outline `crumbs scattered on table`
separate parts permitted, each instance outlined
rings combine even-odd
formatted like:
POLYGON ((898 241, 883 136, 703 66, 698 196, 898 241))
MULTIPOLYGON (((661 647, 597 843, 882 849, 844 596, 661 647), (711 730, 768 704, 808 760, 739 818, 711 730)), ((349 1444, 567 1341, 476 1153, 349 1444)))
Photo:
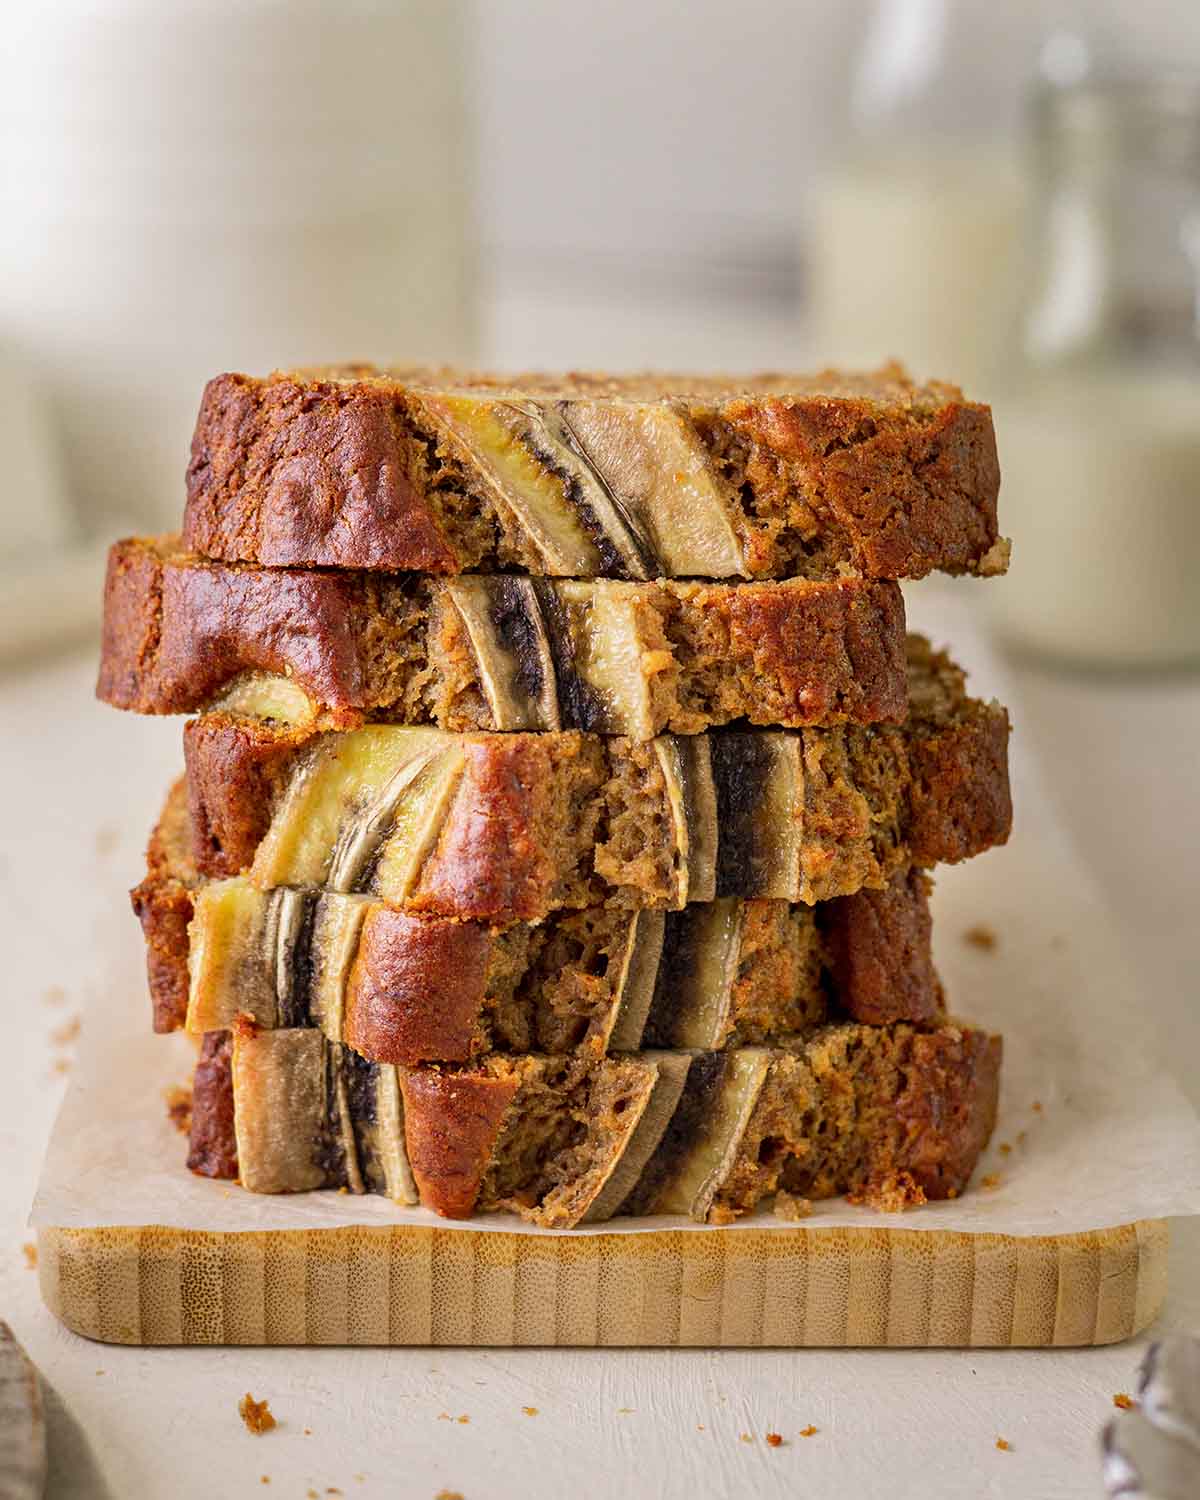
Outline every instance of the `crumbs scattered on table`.
POLYGON ((104 1369, 100 1368, 94 1371, 96 1376, 102 1376, 106 1373, 104 1369))
POLYGON ((1027 1131, 1022 1130, 1017 1133, 1016 1142, 1018 1146, 1024 1146, 1028 1137, 1027 1131))
POLYGON ((48 1004, 58 1005, 64 1002, 66 998, 66 990, 60 984, 52 984, 43 991, 43 1001, 48 1004))
POLYGON ((981 1180, 981 1186, 986 1190, 993 1191, 999 1188, 1002 1184, 1002 1178, 1000 1174, 996 1173, 990 1173, 983 1176, 981 1180))
POLYGON ((320 1498, 317 1491, 311 1487, 306 1490, 306 1500, 320 1500, 320 1498))
POLYGON ((697 1424, 697 1429, 695 1430, 702 1432, 706 1430, 704 1424, 697 1424))
POLYGON ((1032 1103, 1031 1106, 1032 1111, 1036 1113, 1043 1113, 1043 1106, 1040 1100, 1035 1099, 1032 1103))
POLYGON ((782 1436, 776 1432, 770 1431, 765 1434, 765 1440, 768 1445, 775 1448, 783 1445, 784 1440, 782 1436))
POLYGON ((433 1500, 464 1500, 463 1495, 459 1492, 443 1489, 438 1491, 433 1500))
POLYGON ((1012 1451, 1012 1447, 1008 1440, 1002 1437, 997 1437, 995 1441, 995 1446, 998 1450, 1007 1452, 1012 1451))
POLYGON ((64 1057, 58 1057, 53 1060, 51 1067, 52 1074, 63 1076, 70 1072, 71 1063, 69 1059, 64 1057))
POLYGON ((539 1409, 534 1406, 522 1406, 521 1410, 526 1415, 532 1417, 539 1415, 539 1409))
POLYGON ((192 1096, 191 1090, 181 1085, 173 1085, 163 1091, 167 1117, 176 1130, 185 1135, 190 1134, 191 1122, 192 1096))
POLYGON ((36 1244, 30 1242, 22 1243, 22 1251, 24 1256, 26 1269, 32 1270, 37 1268, 38 1260, 38 1252, 36 1244))
POLYGON ((81 1018, 76 1014, 49 1033, 51 1041, 55 1046, 64 1047, 73 1044, 78 1037, 81 1029, 81 1018))
POLYGON ((979 923, 971 926, 963 933, 963 940, 970 946, 984 952, 992 952, 998 947, 998 936, 994 929, 985 923, 979 923))
POLYGON ((239 1413, 247 1430, 256 1435, 264 1434, 277 1426, 277 1422, 270 1410, 268 1400, 256 1401, 248 1391, 240 1400, 238 1406, 239 1413))
POLYGON ((806 1438, 812 1437, 819 1432, 819 1428, 812 1424, 811 1424, 800 1430, 800 1436, 806 1438))
POLYGON ((271 1479, 269 1475, 264 1474, 260 1476, 260 1484, 266 1485, 271 1483, 271 1479))
POLYGON ((744 1432, 739 1435, 741 1442, 748 1444, 752 1443, 754 1440, 753 1435, 749 1433, 744 1432))
POLYGON ((344 1493, 340 1488, 333 1486, 326 1486, 325 1495, 340 1496, 344 1493))
POLYGON ((1001 1142, 998 1146, 999 1155, 1007 1156, 1012 1153, 1013 1148, 1011 1144, 1007 1142, 1001 1142))
POLYGON ((1113 1405, 1118 1408, 1124 1410, 1138 1409, 1138 1402, 1126 1392, 1118 1392, 1113 1395, 1113 1405))
POLYGON ((636 1409, 625 1407, 621 1407, 617 1409, 617 1414, 633 1414, 636 1409))
POLYGON ((781 1188, 775 1195, 773 1210, 775 1217, 790 1222, 798 1221, 809 1217, 813 1210, 811 1200, 793 1194, 781 1188))

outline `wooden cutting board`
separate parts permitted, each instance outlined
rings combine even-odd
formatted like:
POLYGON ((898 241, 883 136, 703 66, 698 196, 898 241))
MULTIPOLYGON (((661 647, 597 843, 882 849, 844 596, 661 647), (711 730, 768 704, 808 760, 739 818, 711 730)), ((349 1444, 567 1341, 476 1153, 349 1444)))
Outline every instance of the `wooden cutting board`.
POLYGON ((160 1228, 41 1229, 38 1268, 44 1301, 69 1329, 90 1338, 124 1344, 1021 1347, 1101 1345, 1123 1340, 1146 1328, 1161 1308, 1166 1293, 1168 1230, 1164 1220, 1148 1220, 1109 1229, 1062 1236, 1024 1237, 882 1228, 668 1231, 639 1234, 535 1235, 406 1227, 219 1233, 160 1228))

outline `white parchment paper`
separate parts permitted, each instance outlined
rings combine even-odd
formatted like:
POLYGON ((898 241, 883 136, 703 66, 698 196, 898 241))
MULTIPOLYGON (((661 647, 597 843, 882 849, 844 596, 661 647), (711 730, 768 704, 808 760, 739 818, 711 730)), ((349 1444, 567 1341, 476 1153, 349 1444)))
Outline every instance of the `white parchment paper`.
MULTIPOLYGON (((1076 1232, 1138 1219, 1200 1213, 1200 1122, 1173 1081, 1146 1060, 1141 1034, 1156 1024, 1155 1001, 1114 939, 1111 917, 1046 800, 1039 775, 1020 745, 1018 708, 966 612, 943 604, 932 631, 972 670, 972 687, 1010 701, 1018 728, 1012 745, 1017 828, 1009 847, 937 875, 934 934, 938 961, 955 1014, 1004 1033, 1006 1046, 1000 1117, 993 1140, 966 1197, 888 1216, 838 1200, 816 1204, 806 1228, 860 1226, 979 1231, 1025 1235, 1076 1232), (965 932, 981 922, 997 935, 990 952, 965 941, 965 932)), ((167 1120, 163 1095, 170 1085, 186 1082, 194 1052, 185 1038, 150 1035, 136 924, 131 919, 127 956, 87 1016, 74 1076, 50 1142, 32 1215, 33 1224, 73 1227, 153 1224, 222 1231, 308 1229, 367 1224, 435 1224, 462 1232, 605 1233, 688 1227, 676 1219, 619 1220, 582 1231, 538 1231, 509 1216, 485 1216, 460 1226, 377 1197, 328 1192, 269 1197, 192 1176, 184 1167, 184 1142, 167 1120)), ((767 1213, 742 1221, 743 1225, 787 1227, 767 1213)))

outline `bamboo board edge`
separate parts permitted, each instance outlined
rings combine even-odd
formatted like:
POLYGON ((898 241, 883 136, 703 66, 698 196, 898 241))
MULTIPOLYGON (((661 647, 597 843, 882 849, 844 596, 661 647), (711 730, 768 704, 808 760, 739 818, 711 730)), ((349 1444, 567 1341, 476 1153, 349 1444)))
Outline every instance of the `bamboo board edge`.
POLYGON ((432 1345, 616 1347, 1085 1347, 1120 1342, 1144 1330, 1160 1312, 1167 1291, 1168 1222, 1156 1219, 1067 1235, 1027 1237, 889 1228, 662 1231, 635 1235, 541 1236, 404 1226, 249 1232, 209 1232, 157 1227, 39 1228, 39 1280, 45 1305, 71 1331, 95 1341, 139 1345, 432 1345))

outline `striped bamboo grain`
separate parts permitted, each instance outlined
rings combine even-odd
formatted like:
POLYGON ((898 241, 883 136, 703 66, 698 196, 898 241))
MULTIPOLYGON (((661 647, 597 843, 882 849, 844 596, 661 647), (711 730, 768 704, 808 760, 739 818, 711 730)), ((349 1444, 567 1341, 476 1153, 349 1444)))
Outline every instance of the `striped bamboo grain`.
POLYGON ((48 1307, 73 1331, 96 1340, 133 1344, 767 1346, 1028 1346, 1109 1344, 1131 1336, 1153 1320, 1165 1297, 1168 1233, 1164 1220, 1071 1235, 1032 1238, 888 1229, 791 1229, 545 1236, 405 1227, 221 1234, 160 1228, 43 1229, 39 1235, 41 1289, 48 1307))

